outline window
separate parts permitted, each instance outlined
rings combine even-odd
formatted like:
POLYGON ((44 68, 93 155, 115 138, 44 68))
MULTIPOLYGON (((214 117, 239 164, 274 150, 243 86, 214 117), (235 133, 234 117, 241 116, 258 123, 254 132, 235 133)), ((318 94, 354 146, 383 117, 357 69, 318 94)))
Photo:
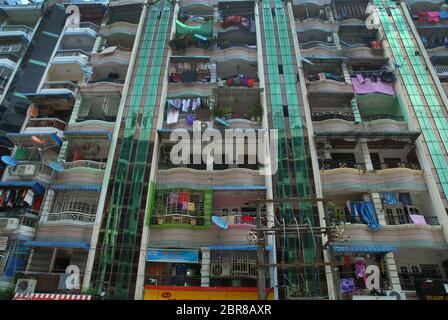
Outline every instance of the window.
POLYGON ((64 213, 68 212, 73 213, 79 213, 90 214, 95 215, 96 213, 99 196, 99 193, 95 192, 57 192, 51 213, 64 213))
POLYGON ((441 275, 439 266, 437 265, 420 265, 421 269, 422 276, 425 278, 440 279, 441 279, 441 275))
POLYGON ((71 255, 71 251, 67 250, 58 249, 53 267, 53 272, 65 272, 66 268, 70 265, 71 255))

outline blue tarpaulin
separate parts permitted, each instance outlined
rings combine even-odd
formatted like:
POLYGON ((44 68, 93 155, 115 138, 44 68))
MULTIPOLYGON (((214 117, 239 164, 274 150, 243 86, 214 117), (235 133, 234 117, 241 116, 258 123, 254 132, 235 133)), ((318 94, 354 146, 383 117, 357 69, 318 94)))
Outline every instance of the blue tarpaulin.
POLYGON ((377 230, 382 228, 382 227, 379 223, 376 215, 373 203, 370 201, 352 201, 354 202, 350 202, 349 208, 350 212, 353 216, 361 216, 366 224, 368 225, 370 229, 377 230))

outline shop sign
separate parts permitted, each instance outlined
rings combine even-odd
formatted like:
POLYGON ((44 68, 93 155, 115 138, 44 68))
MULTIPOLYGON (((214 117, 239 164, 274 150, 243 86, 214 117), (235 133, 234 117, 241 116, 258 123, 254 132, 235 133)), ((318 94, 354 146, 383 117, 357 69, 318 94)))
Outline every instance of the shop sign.
POLYGON ((8 237, 6 236, 1 236, 0 239, 0 251, 5 251, 7 247, 8 239, 8 237))
MULTIPOLYGON (((258 293, 256 288, 251 288, 243 287, 239 288, 231 287, 192 287, 168 286, 146 285, 145 288, 145 294, 144 299, 147 300, 258 300, 258 293)), ((267 290, 267 300, 274 300, 274 293, 272 289, 267 290)))
POLYGON ((437 280, 427 279, 421 279, 419 280, 414 280, 414 284, 416 291, 417 295, 420 300, 441 300, 448 301, 448 281, 437 280))
POLYGON ((199 263, 199 254, 198 250, 185 250, 179 249, 181 250, 161 249, 149 249, 147 252, 147 262, 158 262, 181 263, 199 263))

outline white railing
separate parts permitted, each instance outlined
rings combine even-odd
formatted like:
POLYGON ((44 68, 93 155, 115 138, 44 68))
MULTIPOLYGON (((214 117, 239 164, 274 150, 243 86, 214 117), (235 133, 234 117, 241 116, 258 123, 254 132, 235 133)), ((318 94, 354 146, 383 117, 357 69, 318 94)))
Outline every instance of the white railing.
POLYGON ((27 35, 31 35, 33 31, 33 30, 25 25, 7 25, 2 27, 1 26, 0 32, 5 32, 18 31, 26 33, 27 35))
POLYGON ((47 221, 53 222, 58 221, 74 221, 88 223, 93 223, 95 220, 95 215, 83 213, 81 212, 62 212, 60 213, 50 213, 47 218, 47 221))
POLYGON ((87 168, 103 170, 106 168, 107 163, 88 160, 78 160, 76 161, 71 162, 67 162, 63 165, 65 169, 78 168, 87 168))

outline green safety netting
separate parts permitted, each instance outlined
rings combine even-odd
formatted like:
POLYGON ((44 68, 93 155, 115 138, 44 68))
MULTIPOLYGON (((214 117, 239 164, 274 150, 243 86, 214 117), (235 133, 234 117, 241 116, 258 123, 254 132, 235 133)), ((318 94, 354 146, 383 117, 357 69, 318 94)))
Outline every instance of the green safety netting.
POLYGON ((178 20, 176 20, 176 34, 179 35, 193 35, 198 34, 207 37, 212 37, 213 35, 213 24, 212 20, 197 26, 189 26, 185 24, 178 20))

